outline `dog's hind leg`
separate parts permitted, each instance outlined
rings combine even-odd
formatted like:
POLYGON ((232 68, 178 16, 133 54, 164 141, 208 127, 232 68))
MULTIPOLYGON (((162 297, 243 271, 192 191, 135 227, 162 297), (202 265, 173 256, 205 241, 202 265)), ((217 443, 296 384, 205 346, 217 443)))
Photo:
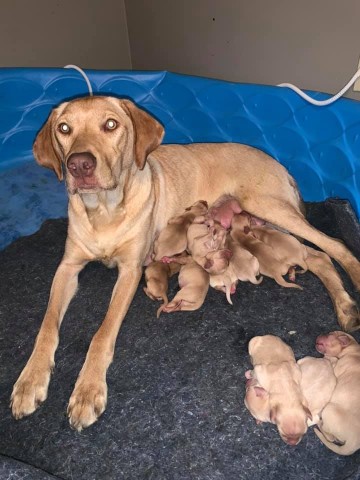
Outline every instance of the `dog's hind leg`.
POLYGON ((308 255, 306 260, 309 270, 318 277, 327 289, 334 306, 340 326, 347 331, 353 331, 360 328, 360 322, 359 313, 355 302, 348 294, 345 290, 340 276, 333 265, 329 256, 325 253, 314 249, 310 247, 304 247, 307 249, 308 255))

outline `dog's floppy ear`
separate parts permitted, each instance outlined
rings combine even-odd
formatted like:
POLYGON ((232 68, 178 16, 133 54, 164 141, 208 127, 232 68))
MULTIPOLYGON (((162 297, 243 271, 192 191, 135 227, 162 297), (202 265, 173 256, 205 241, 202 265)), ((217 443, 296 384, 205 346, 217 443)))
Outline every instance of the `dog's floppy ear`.
POLYGON ((136 164, 141 171, 144 168, 146 161, 148 155, 160 145, 164 135, 164 129, 160 123, 147 113, 139 108, 132 102, 128 100, 121 100, 121 105, 132 119, 134 134, 134 151, 136 164))
POLYGON ((38 164, 45 167, 53 170, 56 174, 59 180, 63 180, 62 162, 55 148, 54 147, 54 143, 52 131, 55 118, 56 118, 56 108, 50 115, 46 122, 42 128, 39 132, 35 140, 33 147, 33 153, 36 160, 38 164))

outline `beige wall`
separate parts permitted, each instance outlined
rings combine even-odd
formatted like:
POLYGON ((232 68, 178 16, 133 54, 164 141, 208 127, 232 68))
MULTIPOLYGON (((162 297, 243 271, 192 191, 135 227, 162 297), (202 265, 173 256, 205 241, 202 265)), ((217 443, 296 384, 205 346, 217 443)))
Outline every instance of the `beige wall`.
MULTIPOLYGON (((107 0, 1 0, 0 66, 60 67, 71 62, 84 68, 105 69, 158 69, 243 82, 273 84, 288 81, 301 87, 333 93, 339 90, 355 71, 360 53, 360 0, 354 0, 107 0)), ((352 97, 360 99, 360 93, 354 93, 352 97)))
POLYGON ((131 62, 124 0, 1 0, 0 41, 0 67, 61 67, 69 63, 76 64, 84 68, 103 69, 131 69, 131 62))
MULTIPOLYGON (((196 75, 208 76, 234 81, 269 84, 288 82, 294 83, 301 87, 333 93, 337 92, 355 72, 360 54, 360 0, 354 0, 145 0, 125 0, 133 69, 161 69, 196 75)), ((354 98, 360 99, 360 94, 354 94, 354 98)))

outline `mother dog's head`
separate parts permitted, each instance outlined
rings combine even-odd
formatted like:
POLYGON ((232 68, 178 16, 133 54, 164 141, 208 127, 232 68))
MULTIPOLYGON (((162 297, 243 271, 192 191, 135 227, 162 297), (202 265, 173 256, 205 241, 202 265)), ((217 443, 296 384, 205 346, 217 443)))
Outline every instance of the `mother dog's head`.
POLYGON ((40 165, 54 170, 60 181, 63 179, 63 167, 66 175, 67 188, 70 194, 110 190, 117 187, 121 172, 134 164, 140 169, 144 168, 147 156, 158 147, 162 140, 164 133, 163 127, 152 117, 144 111, 135 106, 131 101, 118 99, 114 97, 98 97, 81 98, 62 104, 51 113, 47 121, 37 136, 33 148, 35 159, 40 165))

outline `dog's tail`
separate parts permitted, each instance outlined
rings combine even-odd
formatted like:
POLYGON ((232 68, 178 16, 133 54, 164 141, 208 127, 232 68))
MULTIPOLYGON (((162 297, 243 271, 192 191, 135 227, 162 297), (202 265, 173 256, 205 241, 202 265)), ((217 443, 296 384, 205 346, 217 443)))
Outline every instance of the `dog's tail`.
POLYGON ((164 311, 166 306, 167 306, 169 302, 167 297, 166 294, 163 298, 163 302, 165 302, 158 308, 157 312, 156 317, 159 318, 162 311, 164 311))
POLYGON ((281 275, 280 275, 275 278, 274 276, 274 280, 280 285, 286 288, 296 288, 302 290, 304 289, 299 285, 295 283, 290 283, 286 281, 285 280, 281 275))
POLYGON ((238 281, 234 282, 231 281, 231 277, 225 273, 224 276, 224 282, 226 298, 229 304, 233 305, 233 303, 231 299, 231 294, 233 294, 236 292, 236 288, 237 282, 238 281))
POLYGON ((344 442, 343 444, 330 442, 326 438, 323 434, 318 428, 314 428, 314 431, 317 436, 324 445, 332 451, 340 455, 350 455, 356 451, 359 447, 359 445, 355 446, 351 445, 351 442, 344 442))
POLYGON ((227 282, 225 284, 225 291, 227 300, 229 304, 233 305, 233 303, 231 299, 231 283, 227 282))

